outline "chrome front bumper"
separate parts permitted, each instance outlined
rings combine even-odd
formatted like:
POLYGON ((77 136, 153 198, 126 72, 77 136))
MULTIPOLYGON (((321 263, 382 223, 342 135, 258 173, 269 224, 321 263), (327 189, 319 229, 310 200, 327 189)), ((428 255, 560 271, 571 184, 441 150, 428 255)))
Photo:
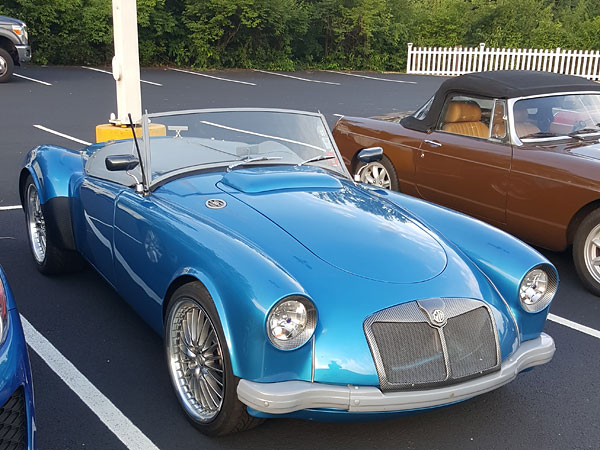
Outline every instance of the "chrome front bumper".
POLYGON ((253 409, 270 414, 284 414, 305 409, 319 409, 324 408, 344 410, 351 412, 376 412, 413 410, 444 405, 464 400, 493 390, 515 379, 519 372, 531 367, 549 362, 553 357, 555 350, 554 340, 548 335, 543 333, 536 339, 523 342, 517 351, 503 362, 500 370, 484 376, 453 385, 432 389, 413 391, 382 392, 379 388, 370 386, 334 385, 301 381, 291 381, 272 383, 258 383, 242 379, 238 384, 237 393, 240 401, 253 409))

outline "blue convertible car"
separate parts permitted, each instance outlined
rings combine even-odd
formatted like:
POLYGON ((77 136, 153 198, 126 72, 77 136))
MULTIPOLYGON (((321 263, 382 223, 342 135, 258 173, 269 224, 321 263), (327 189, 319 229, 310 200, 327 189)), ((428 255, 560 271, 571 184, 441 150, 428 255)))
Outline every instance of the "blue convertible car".
MULTIPOLYGON (((218 109, 144 115, 141 139, 96 144, 79 151, 44 145, 30 151, 19 179, 33 257, 43 274, 75 269, 86 259, 164 339, 167 363, 176 396, 189 419, 204 433, 216 435, 247 429, 264 418, 287 417, 351 419, 449 405, 492 390, 512 381, 520 371, 551 361, 555 350, 553 339, 542 332, 550 303, 557 290, 557 271, 544 257, 515 238, 467 216, 400 194, 353 182, 343 163, 322 114, 266 109, 218 109)), ((366 162, 381 158, 381 149, 364 149, 357 157, 366 162)))
POLYGON ((21 321, 12 293, 8 285, 4 272, 0 266, 0 449, 27 449, 32 450, 36 448, 35 439, 35 426, 32 379, 29 359, 21 321))

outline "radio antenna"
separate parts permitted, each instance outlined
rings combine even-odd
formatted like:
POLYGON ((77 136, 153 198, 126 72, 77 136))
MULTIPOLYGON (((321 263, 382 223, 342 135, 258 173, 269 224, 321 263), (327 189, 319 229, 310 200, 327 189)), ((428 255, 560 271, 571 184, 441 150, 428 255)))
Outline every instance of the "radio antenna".
POLYGON ((142 177, 142 181, 144 189, 144 192, 147 192, 146 185, 147 187, 147 181, 145 173, 144 166, 142 159, 141 154, 136 135, 135 131, 135 127, 130 113, 128 113, 129 120, 130 122, 130 126, 132 130, 133 136, 134 141, 138 156, 140 162, 140 166, 142 177))

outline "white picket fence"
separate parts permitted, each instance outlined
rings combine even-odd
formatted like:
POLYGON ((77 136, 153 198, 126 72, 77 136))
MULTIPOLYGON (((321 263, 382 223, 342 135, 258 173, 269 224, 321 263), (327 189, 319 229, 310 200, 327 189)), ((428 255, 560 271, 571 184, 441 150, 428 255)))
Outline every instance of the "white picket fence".
POLYGON ((545 71, 579 76, 593 80, 600 80, 600 51, 578 50, 563 50, 559 48, 553 50, 543 49, 521 49, 487 48, 483 42, 477 47, 413 47, 413 43, 408 43, 407 73, 454 76, 466 73, 493 70, 528 70, 545 71))

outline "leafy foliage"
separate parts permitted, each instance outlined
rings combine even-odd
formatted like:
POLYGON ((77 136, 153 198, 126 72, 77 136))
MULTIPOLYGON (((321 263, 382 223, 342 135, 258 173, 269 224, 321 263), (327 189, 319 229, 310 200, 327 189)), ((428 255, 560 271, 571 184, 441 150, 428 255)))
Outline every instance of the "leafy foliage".
MULTIPOLYGON (((290 70, 307 67, 389 70, 402 70, 405 65, 408 41, 418 46, 469 46, 484 42, 487 46, 537 48, 600 49, 600 0, 252 0, 137 0, 140 59, 142 64, 179 64, 202 68, 242 67, 290 70)), ((39 63, 66 64, 93 64, 108 63, 113 55, 112 14, 111 0, 0 0, 0 14, 18 17, 28 23, 35 61, 39 63)))

